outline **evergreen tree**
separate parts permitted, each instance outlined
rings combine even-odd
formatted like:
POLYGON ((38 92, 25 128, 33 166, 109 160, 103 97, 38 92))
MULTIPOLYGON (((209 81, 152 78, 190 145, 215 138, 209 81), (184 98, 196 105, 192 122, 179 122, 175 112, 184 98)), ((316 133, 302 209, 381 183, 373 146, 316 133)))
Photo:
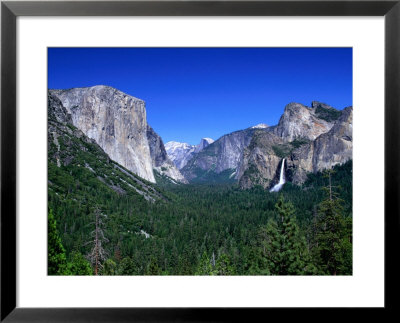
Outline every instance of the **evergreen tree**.
POLYGON ((267 267, 272 275, 302 275, 315 273, 312 265, 304 236, 300 234, 299 228, 296 222, 293 205, 289 202, 285 202, 281 195, 275 206, 278 213, 278 221, 270 220, 264 230, 265 238, 262 242, 263 246, 263 251, 267 260, 267 267))
POLYGON ((137 274, 137 269, 134 263, 130 257, 125 257, 120 263, 117 271, 118 275, 133 275, 137 274))
POLYGON ((332 169, 325 172, 328 179, 328 186, 324 188, 327 194, 326 199, 319 204, 319 212, 317 221, 316 246, 315 251, 318 264, 322 273, 331 275, 346 274, 351 274, 352 270, 352 245, 351 241, 352 225, 351 219, 345 219, 343 215, 343 201, 338 198, 333 186, 331 177, 333 173, 332 169))
POLYGON ((230 275, 234 275, 235 273, 234 268, 233 268, 227 255, 223 253, 223 254, 220 255, 217 261, 215 269, 216 275, 225 275, 223 276, 230 275))
POLYGON ((90 265, 90 264, 84 257, 81 253, 77 252, 72 252, 70 256, 70 261, 69 261, 67 266, 68 270, 68 275, 92 275, 93 271, 90 265))
POLYGON ((210 259, 207 255, 206 251, 204 251, 200 260, 198 266, 196 270, 195 275, 213 275, 215 274, 215 270, 214 270, 210 259))
POLYGON ((178 271, 179 275, 193 275, 191 263, 190 258, 190 253, 189 248, 185 247, 182 254, 180 255, 179 256, 178 267, 178 271))
POLYGON ((103 268, 101 272, 102 275, 116 275, 117 273, 117 265, 112 259, 108 259, 104 262, 103 267, 103 268))
POLYGON ((48 213, 48 275, 63 275, 68 274, 67 263, 66 257, 65 250, 61 242, 61 238, 60 238, 57 230, 56 221, 53 214, 53 211, 50 209, 48 213))
POLYGON ((151 256, 150 259, 150 261, 147 267, 146 274, 147 275, 159 275, 161 274, 161 270, 158 265, 157 260, 154 256, 151 256))
POLYGON ((244 271, 245 275, 270 275, 270 271, 267 265, 266 257, 263 253, 263 249, 259 246, 251 246, 248 251, 248 253, 245 258, 244 271))

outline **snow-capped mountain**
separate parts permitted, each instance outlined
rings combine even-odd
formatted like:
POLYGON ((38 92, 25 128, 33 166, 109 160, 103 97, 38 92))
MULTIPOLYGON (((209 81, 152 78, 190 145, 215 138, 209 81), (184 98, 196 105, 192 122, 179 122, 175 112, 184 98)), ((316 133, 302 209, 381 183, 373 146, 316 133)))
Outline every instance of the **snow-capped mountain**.
POLYGON ((173 141, 168 142, 164 145, 169 158, 173 161, 178 169, 182 169, 195 154, 201 151, 206 147, 215 141, 210 138, 202 138, 198 145, 191 145, 187 143, 184 143, 173 141))
POLYGON ((264 129, 269 127, 267 124, 261 123, 259 124, 258 124, 254 126, 250 127, 253 129, 264 129))
POLYGON ((172 141, 165 143, 165 148, 169 158, 173 161, 178 169, 180 169, 184 167, 191 158, 192 158, 196 148, 196 146, 187 144, 188 143, 183 143, 172 141))

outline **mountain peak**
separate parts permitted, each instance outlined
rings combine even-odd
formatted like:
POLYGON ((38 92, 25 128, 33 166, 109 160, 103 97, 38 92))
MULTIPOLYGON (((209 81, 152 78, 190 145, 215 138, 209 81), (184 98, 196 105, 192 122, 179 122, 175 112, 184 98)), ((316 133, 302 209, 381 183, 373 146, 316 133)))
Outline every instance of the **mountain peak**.
POLYGON ((214 140, 210 138, 202 138, 200 142, 196 147, 195 153, 199 152, 214 142, 214 140))
POLYGON ((300 103, 290 103, 286 106, 283 114, 281 117, 277 126, 274 130, 275 134, 288 141, 291 141, 297 138, 301 138, 310 140, 314 140, 320 135, 330 130, 333 125, 333 121, 337 119, 341 112, 332 108, 327 108, 327 105, 314 101, 312 109, 300 103))
POLYGON ((211 138, 205 137, 206 138, 202 138, 200 142, 200 144, 203 142, 207 142, 209 144, 213 143, 215 141, 211 138))
POLYGON ((270 127, 266 124, 264 123, 260 123, 256 125, 251 127, 251 129, 264 129, 270 127))
POLYGON ((319 108, 328 109, 334 109, 333 107, 325 103, 324 103, 317 101, 312 101, 311 104, 311 108, 313 109, 317 109, 319 106, 319 108))

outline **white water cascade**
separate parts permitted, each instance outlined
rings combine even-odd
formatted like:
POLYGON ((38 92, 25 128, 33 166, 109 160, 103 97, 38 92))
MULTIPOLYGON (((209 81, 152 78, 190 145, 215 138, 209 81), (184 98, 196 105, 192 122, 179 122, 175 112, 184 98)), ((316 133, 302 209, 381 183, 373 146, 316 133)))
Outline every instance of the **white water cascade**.
POLYGON ((281 167, 279 183, 274 186, 274 187, 270 189, 270 192, 277 192, 281 189, 285 182, 284 173, 284 166, 285 158, 284 160, 283 158, 281 167))

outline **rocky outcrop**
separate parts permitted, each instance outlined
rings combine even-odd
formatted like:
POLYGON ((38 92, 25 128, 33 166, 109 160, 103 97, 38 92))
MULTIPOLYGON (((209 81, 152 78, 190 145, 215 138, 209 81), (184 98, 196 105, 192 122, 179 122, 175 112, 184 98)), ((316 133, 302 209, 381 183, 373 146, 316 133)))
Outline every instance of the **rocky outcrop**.
POLYGON ((280 119, 278 124, 274 129, 274 133, 278 136, 289 142, 298 139, 303 139, 314 140, 320 135, 330 130, 333 126, 333 122, 319 118, 316 112, 318 107, 320 107, 318 110, 326 111, 328 106, 317 102, 313 102, 314 106, 310 108, 298 103, 291 103, 286 106, 283 114, 280 119))
POLYGON ((293 152, 288 160, 288 168, 293 170, 292 182, 299 183, 304 181, 308 172, 317 172, 334 166, 337 164, 342 164, 351 159, 352 159, 352 131, 353 111, 353 107, 347 107, 342 111, 340 116, 330 131, 321 135, 314 141, 294 151, 293 152))
POLYGON ((266 188, 271 187, 279 178, 279 166, 282 159, 286 157, 285 172, 287 180, 300 185, 307 177, 307 173, 320 171, 344 163, 352 158, 352 107, 345 108, 342 112, 325 104, 314 101, 311 108, 296 103, 286 106, 284 114, 281 118, 278 126, 269 128, 267 132, 261 132, 254 137, 249 147, 244 150, 243 159, 239 173, 239 183, 242 188, 249 188, 255 185, 261 185, 266 188))
POLYGON ((69 123, 72 124, 72 118, 65 107, 63 106, 61 101, 55 96, 48 93, 48 119, 51 121, 55 121, 60 123, 65 124, 69 123))
POLYGON ((147 124, 147 138, 149 143, 150 153, 151 158, 153 167, 157 172, 174 180, 181 183, 187 183, 187 181, 176 167, 174 163, 170 160, 168 156, 162 140, 160 136, 147 124))

